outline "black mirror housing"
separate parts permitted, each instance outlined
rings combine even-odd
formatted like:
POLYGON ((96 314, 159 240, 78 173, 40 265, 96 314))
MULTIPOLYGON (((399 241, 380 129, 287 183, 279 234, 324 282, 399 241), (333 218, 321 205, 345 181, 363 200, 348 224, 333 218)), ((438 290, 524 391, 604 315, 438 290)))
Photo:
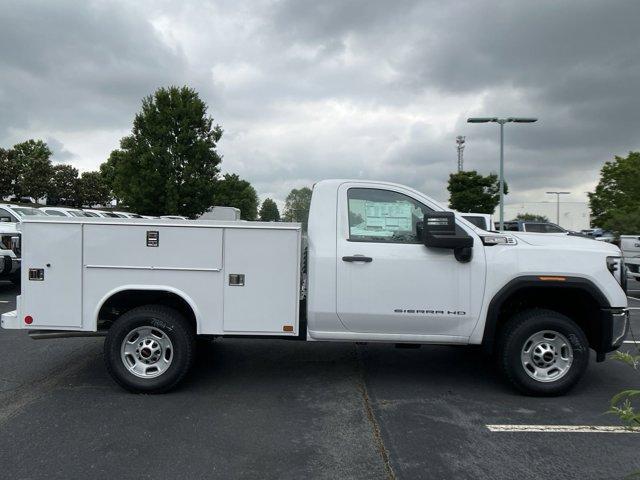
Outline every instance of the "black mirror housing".
POLYGON ((431 212, 424 215, 422 228, 423 236, 423 241, 426 247, 455 249, 470 248, 473 246, 473 238, 465 233, 460 234, 456 233, 456 229, 455 216, 453 212, 446 211, 444 212, 431 212))

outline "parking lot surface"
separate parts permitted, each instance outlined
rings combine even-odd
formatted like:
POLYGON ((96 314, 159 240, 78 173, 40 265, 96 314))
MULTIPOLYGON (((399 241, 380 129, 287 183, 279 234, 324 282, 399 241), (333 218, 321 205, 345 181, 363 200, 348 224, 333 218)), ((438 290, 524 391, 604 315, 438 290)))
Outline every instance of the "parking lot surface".
MULTIPOLYGON (((496 373, 493 363, 475 348, 431 346, 408 350, 390 346, 233 339, 217 340, 200 352, 194 371, 176 392, 158 396, 128 394, 113 383, 103 367, 101 338, 32 341, 24 332, 0 330, 0 477, 13 479, 68 478, 534 478, 620 478, 640 469, 640 433, 490 431, 488 425, 596 426, 620 424, 616 417, 605 414, 610 398, 620 390, 639 386, 640 374, 618 362, 591 363, 584 380, 567 396, 556 398, 530 398, 515 393, 496 373)), ((0 283, 0 312, 14 309, 17 289, 8 283, 0 283)), ((632 323, 640 340, 640 312, 634 313, 632 323)), ((634 282, 628 295, 640 297, 640 286, 634 282)), ((640 300, 630 299, 630 305, 640 307, 640 300)), ((627 342, 626 351, 637 347, 627 342)))

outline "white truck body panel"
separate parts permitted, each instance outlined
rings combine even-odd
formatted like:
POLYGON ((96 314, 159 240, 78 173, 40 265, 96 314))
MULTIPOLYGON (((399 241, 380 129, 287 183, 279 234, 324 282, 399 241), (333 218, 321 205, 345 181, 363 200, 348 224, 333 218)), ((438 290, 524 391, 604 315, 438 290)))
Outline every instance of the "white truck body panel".
MULTIPOLYGON (((21 273, 21 283, 22 287, 20 307, 37 321, 38 327, 44 329, 82 329, 82 278, 83 274, 82 263, 82 225, 78 223, 51 223, 43 224, 22 222, 23 266, 21 273), (33 265, 46 270, 46 281, 29 281, 29 269, 33 265), (54 288, 58 285, 64 288, 54 288)), ((50 217, 64 219, 72 219, 67 217, 50 217)))
MULTIPOLYGON (((347 191, 352 188, 377 189, 369 182, 363 183, 351 182, 340 185, 338 192, 339 211, 336 265, 337 277, 337 309, 338 315, 345 328, 351 332, 389 334, 443 335, 468 338, 479 317, 484 288, 485 264, 484 251, 477 237, 473 259, 467 263, 457 262, 451 251, 425 248, 423 244, 357 242, 349 241, 349 222, 346 208, 339 208, 347 205, 347 191), (342 256, 363 255, 375 259, 370 263, 350 263, 342 261, 342 256)), ((415 198, 412 190, 399 186, 382 185, 378 188, 415 198)), ((421 202, 428 208, 435 209, 435 205, 430 205, 424 197, 421 202)))
POLYGON ((53 218, 24 222, 21 227, 24 237, 28 239, 23 248, 26 255, 22 281, 23 287, 20 306, 21 318, 29 314, 34 322, 22 328, 96 331, 98 313, 106 300, 119 291, 134 290, 164 291, 177 294, 192 307, 197 321, 197 334, 298 335, 298 327, 300 254, 299 250, 301 230, 299 224, 242 222, 211 222, 158 220, 79 218, 53 218), (29 281, 29 268, 41 268, 44 272, 44 281, 29 281), (228 277, 233 274, 245 275, 244 286, 231 286, 228 277), (158 233, 157 246, 147 246, 147 235, 149 231, 158 233))

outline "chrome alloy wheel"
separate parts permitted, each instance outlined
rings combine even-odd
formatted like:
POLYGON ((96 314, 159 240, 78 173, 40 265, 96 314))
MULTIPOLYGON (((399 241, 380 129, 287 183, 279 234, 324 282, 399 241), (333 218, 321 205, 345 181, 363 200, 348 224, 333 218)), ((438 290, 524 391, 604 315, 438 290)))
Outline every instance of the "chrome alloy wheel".
POLYGON ((524 344, 521 353, 521 361, 524 368, 528 375, 535 380, 541 382, 550 382, 558 380, 567 374, 573 362, 573 349, 570 343, 565 336, 555 331, 549 330, 544 330, 531 335, 524 344))
POLYGON ((138 377, 143 378, 153 378, 163 374, 168 369, 172 362, 173 358, 173 345, 168 335, 159 328, 147 326, 143 326, 134 329, 127 334, 124 339, 121 346, 121 360, 129 372, 138 377))

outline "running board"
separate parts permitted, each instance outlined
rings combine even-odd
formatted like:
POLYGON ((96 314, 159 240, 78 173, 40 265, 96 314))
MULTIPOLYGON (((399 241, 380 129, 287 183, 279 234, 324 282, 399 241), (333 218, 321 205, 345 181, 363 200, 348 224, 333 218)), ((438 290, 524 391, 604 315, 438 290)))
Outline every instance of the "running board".
POLYGON ((84 337, 102 337, 106 336, 107 332, 106 331, 90 332, 81 331, 45 330, 31 330, 27 332, 31 338, 35 340, 50 339, 65 338, 84 337))

